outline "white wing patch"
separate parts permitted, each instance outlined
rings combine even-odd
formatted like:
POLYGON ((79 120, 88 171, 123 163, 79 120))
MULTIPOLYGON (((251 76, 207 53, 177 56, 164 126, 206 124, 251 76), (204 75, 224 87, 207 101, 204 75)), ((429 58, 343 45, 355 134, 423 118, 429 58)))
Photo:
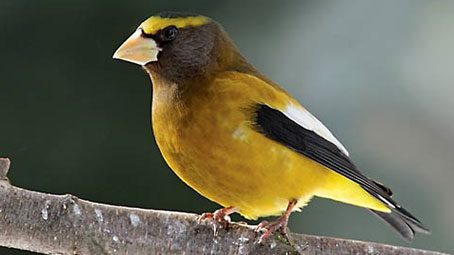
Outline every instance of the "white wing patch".
POLYGON ((345 155, 349 156, 349 154, 345 147, 341 144, 327 128, 314 116, 308 111, 301 107, 290 104, 284 109, 283 113, 289 118, 294 121, 298 124, 306 129, 313 131, 325 139, 336 145, 345 155))

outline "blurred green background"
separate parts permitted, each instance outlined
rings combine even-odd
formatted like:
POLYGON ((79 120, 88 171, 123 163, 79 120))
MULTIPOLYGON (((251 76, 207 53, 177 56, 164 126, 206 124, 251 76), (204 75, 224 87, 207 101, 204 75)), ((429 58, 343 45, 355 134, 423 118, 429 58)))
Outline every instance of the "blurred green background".
MULTIPOLYGON (((150 97, 152 93, 148 76, 138 67, 124 62, 114 61, 111 57, 117 46, 149 15, 164 10, 192 11, 213 17, 224 25, 245 56, 262 71, 289 91, 326 124, 346 146, 363 172, 391 187, 397 200, 423 221, 434 233, 429 236, 418 236, 412 244, 404 243, 391 229, 365 210, 317 198, 301 213, 292 214, 290 227, 295 232, 357 239, 443 251, 454 252, 454 170, 454 13, 454 1, 433 0, 369 1, 359 0, 337 1, 222 1, 98 1, 88 0, 68 1, 48 0, 42 1, 0 0, 0 115, 0 155, 10 157, 13 162, 10 177, 15 185, 34 190, 61 194, 70 193, 85 199, 112 204, 200 213, 217 209, 217 205, 207 200, 185 185, 169 170, 156 147, 150 128, 150 97)), ((2 248, 0 254, 30 254, 2 248)))

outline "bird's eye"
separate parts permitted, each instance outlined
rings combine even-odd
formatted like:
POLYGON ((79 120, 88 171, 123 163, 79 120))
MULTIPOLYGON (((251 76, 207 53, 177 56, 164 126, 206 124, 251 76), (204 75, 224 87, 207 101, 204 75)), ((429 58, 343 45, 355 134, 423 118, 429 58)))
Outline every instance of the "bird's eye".
POLYGON ((178 34, 179 31, 178 30, 175 26, 171 26, 164 28, 161 33, 163 41, 171 41, 175 39, 178 34))

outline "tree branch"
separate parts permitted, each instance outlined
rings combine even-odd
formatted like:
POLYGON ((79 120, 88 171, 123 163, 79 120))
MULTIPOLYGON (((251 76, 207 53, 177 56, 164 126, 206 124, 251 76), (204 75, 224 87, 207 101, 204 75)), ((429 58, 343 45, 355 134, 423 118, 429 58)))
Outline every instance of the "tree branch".
POLYGON ((83 200, 71 195, 54 195, 26 190, 11 185, 6 177, 10 164, 8 159, 0 158, 0 245, 47 254, 173 254, 177 253, 194 254, 382 254, 397 254, 413 255, 418 254, 433 255, 442 253, 358 241, 294 234, 290 235, 295 244, 290 245, 278 237, 272 238, 264 245, 257 244, 257 235, 251 226, 233 223, 228 230, 221 229, 210 221, 199 223, 197 215, 184 213, 141 209, 107 205, 83 200))

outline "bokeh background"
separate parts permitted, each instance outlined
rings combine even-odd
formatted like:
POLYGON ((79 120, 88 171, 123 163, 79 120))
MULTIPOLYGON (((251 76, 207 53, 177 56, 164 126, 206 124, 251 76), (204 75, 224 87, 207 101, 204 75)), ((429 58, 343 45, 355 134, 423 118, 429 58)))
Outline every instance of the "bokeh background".
MULTIPOLYGON (((69 193, 87 199, 112 204, 200 213, 215 210, 218 206, 202 197, 184 184, 169 170, 156 147, 150 128, 150 80, 140 68, 131 64, 112 60, 112 53, 145 17, 163 10, 192 11, 210 16, 221 22, 250 61, 271 78, 281 84, 326 124, 349 149, 353 159, 366 174, 381 181, 392 188, 398 200, 433 230, 431 236, 418 236, 412 244, 405 243, 387 226, 365 210, 317 198, 301 213, 295 213, 291 218, 291 229, 296 232, 373 241, 450 252, 454 252, 454 29, 454 0, 432 0, 369 1, 361 0, 329 1, 215 1, 207 0, 185 1, 140 1, 46 0, 40 1, 0 0, 0 115, 0 155, 10 157, 13 162, 10 177, 15 185, 29 189, 60 194, 69 193)), ((0 254, 32 254, 3 248, 0 254)))

